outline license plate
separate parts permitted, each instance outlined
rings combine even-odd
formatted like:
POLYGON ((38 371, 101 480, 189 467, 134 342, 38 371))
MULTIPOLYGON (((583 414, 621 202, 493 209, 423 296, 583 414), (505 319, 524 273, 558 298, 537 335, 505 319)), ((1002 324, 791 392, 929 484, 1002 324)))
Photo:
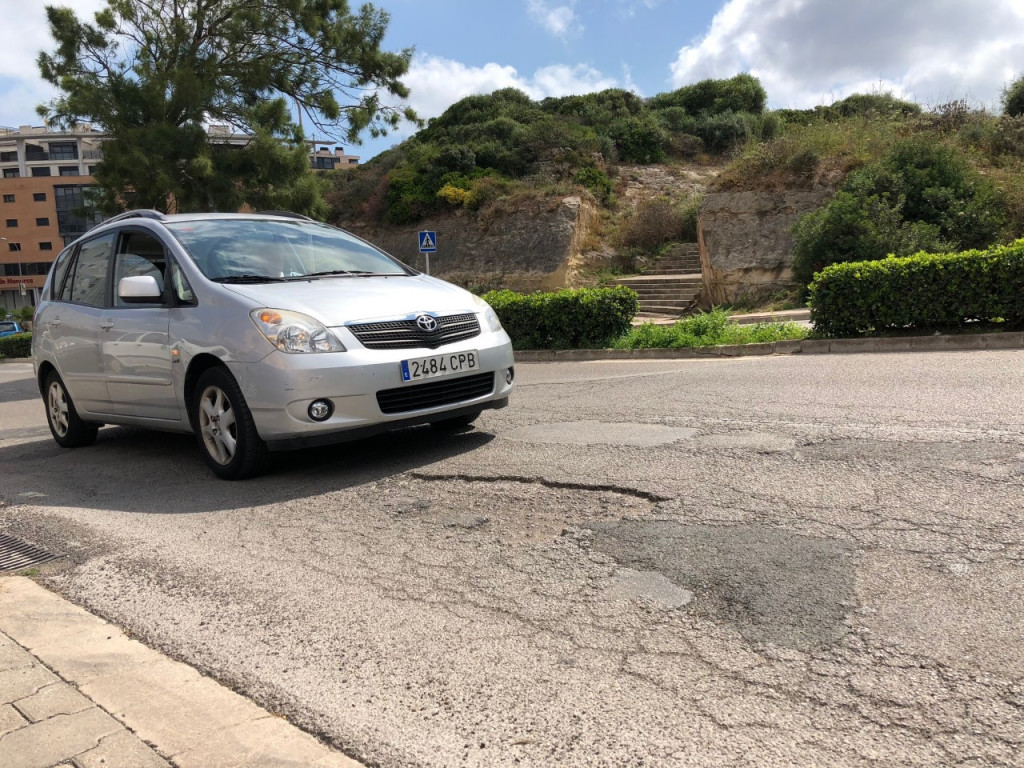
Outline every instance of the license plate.
POLYGON ((401 361, 401 368, 403 381, 409 382, 451 374, 477 370, 479 366, 479 359, 477 351, 464 351, 401 361))

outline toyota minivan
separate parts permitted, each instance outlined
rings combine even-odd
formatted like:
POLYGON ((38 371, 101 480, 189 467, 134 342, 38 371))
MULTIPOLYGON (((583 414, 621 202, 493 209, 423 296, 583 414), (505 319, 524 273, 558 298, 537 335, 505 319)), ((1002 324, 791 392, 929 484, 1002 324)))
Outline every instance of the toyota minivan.
POLYGON ((67 247, 54 261, 36 311, 32 347, 35 371, 53 438, 65 448, 90 445, 104 423, 195 433, 202 456, 215 475, 229 480, 250 477, 265 469, 269 452, 354 439, 393 428, 429 423, 445 428, 468 426, 485 409, 505 407, 515 379, 512 346, 495 313, 484 301, 459 287, 420 273, 351 233, 292 214, 164 214, 154 211, 131 211, 108 220, 67 247))

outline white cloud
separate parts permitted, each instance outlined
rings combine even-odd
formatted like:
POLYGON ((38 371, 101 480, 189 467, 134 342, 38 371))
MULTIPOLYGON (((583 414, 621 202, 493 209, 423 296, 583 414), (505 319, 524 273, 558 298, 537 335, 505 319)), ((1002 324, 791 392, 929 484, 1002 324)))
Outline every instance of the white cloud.
MULTIPOLYGON (((0 58, 0 87, 4 95, 0 102, 0 124, 15 127, 24 124, 39 124, 40 120, 34 112, 37 105, 54 97, 57 92, 39 76, 36 60, 41 50, 52 51, 56 46, 49 33, 44 4, 38 0, 27 2, 20 0, 0 0, 0 16, 9 20, 14 26, 8 28, 15 33, 5 35, 3 54, 0 58)), ((72 8, 80 18, 91 22, 93 13, 105 5, 105 0, 60 0, 54 4, 72 8)))
POLYGON ((422 118, 437 117, 454 102, 468 95, 489 93, 500 88, 518 88, 534 99, 591 92, 619 86, 617 81, 586 65, 552 65, 538 69, 530 76, 523 76, 512 66, 489 63, 479 67, 468 66, 460 62, 433 56, 416 57, 403 81, 411 90, 409 103, 422 118))
POLYGON ((580 33, 582 28, 574 9, 576 0, 571 0, 567 3, 559 5, 553 4, 547 0, 527 0, 527 10, 531 18, 538 23, 550 34, 563 40, 574 34, 580 33))
POLYGON ((682 48, 670 69, 673 88, 707 78, 729 77, 743 70, 761 79, 773 107, 807 107, 836 100, 855 92, 887 90, 920 103, 933 105, 960 98, 992 108, 998 104, 1001 87, 1024 69, 1024 5, 1017 0, 901 0, 864 0, 854 3, 840 3, 833 0, 728 0, 703 37, 682 48))

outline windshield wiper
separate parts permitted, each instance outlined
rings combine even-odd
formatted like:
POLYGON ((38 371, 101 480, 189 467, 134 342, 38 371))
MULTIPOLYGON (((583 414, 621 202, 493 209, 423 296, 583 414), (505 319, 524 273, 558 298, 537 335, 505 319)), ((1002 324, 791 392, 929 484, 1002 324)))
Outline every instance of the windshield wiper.
POLYGON ((373 273, 363 270, 340 270, 333 270, 310 273, 304 276, 307 277, 334 276, 361 276, 368 275, 373 273))
POLYGON ((286 278, 261 275, 254 275, 246 274, 244 275, 235 275, 212 278, 214 282, 222 283, 243 284, 261 283, 284 282, 286 278))

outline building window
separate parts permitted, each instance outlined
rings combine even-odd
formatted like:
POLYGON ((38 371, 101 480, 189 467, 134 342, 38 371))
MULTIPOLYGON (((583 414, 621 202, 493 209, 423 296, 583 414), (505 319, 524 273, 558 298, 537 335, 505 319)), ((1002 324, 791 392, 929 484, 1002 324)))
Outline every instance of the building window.
POLYGON ((52 251, 52 242, 39 242, 39 251, 52 251))
POLYGON ((36 226, 49 226, 49 217, 37 217, 35 221, 36 226))
POLYGON ((8 248, 10 252, 21 252, 21 244, 18 242, 8 242, 8 248))
POLYGON ((17 162, 18 160, 18 155, 16 151, 5 151, 0 153, 0 163, 17 162))
POLYGON ((51 176, 51 171, 50 167, 45 166, 43 167, 32 167, 31 172, 32 177, 47 177, 51 176))
POLYGON ((36 202, 45 202, 47 198, 46 192, 41 192, 39 193, 33 193, 33 200, 36 202))
POLYGON ((91 165, 89 166, 88 167, 88 175, 95 175, 95 173, 97 166, 95 165, 91 165))
POLYGON ((103 221, 102 213, 94 212, 83 215, 86 205, 84 190, 91 188, 84 185, 66 185, 64 186, 54 186, 55 205, 57 212, 57 223, 60 234, 65 237, 65 243, 69 242, 103 221), (70 241, 66 236, 72 236, 70 241))
POLYGON ((18 225, 18 219, 6 219, 6 226, 9 228, 16 228, 18 225))
POLYGON ((49 146, 49 151, 50 159, 58 161, 69 160, 78 160, 78 148, 76 142, 52 142, 49 146))
POLYGON ((58 170, 60 176, 77 176, 81 175, 80 171, 78 166, 59 166, 58 170))
POLYGON ((15 168, 9 168, 3 170, 3 178, 20 178, 20 173, 19 169, 15 168))
POLYGON ((3 203, 15 203, 16 199, 14 194, 3 194, 3 203))

